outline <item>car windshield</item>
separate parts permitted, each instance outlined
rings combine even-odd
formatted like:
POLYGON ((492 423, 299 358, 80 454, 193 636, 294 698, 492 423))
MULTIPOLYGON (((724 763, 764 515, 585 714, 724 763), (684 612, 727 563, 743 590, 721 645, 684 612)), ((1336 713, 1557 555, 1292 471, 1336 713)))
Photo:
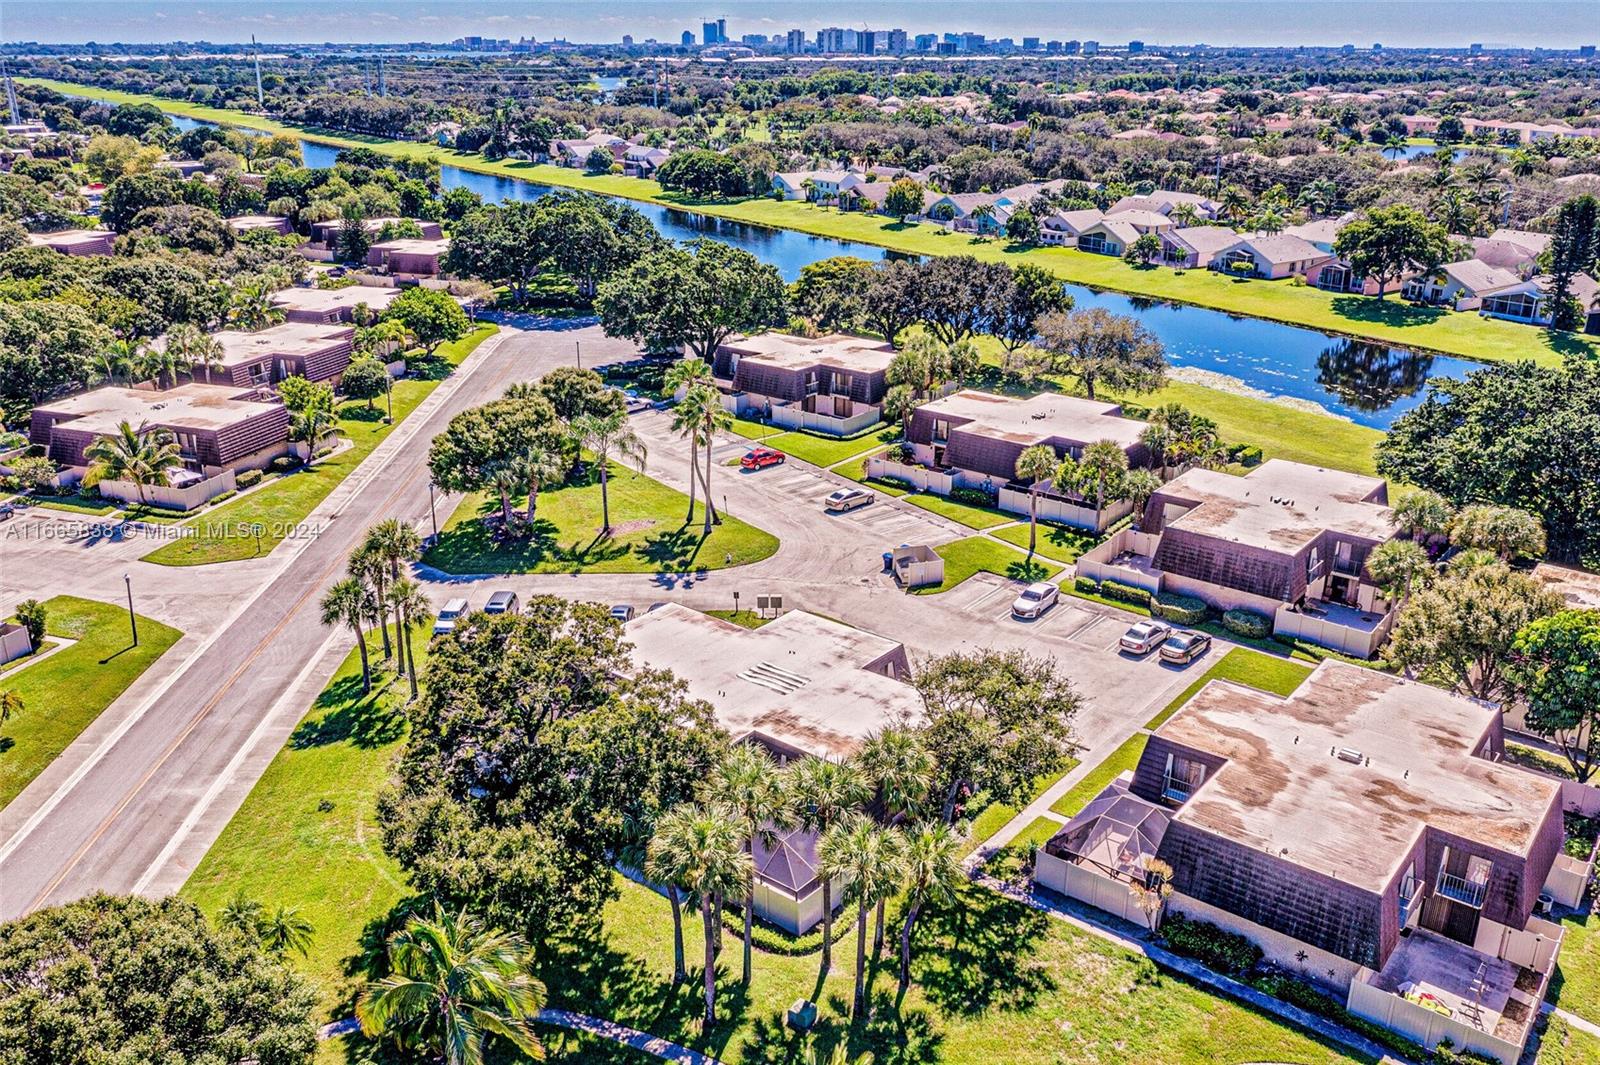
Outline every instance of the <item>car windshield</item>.
POLYGON ((1041 589, 1028 588, 1021 594, 1021 598, 1026 600, 1033 601, 1044 598, 1045 592, 1041 589))
POLYGON ((1129 635, 1139 638, 1143 638, 1149 636, 1155 631, 1152 625, 1141 623, 1133 626, 1129 631, 1129 635))
POLYGON ((1190 634, 1174 634, 1166 639, 1166 645, 1176 648, 1185 648, 1189 645, 1193 638, 1190 634))

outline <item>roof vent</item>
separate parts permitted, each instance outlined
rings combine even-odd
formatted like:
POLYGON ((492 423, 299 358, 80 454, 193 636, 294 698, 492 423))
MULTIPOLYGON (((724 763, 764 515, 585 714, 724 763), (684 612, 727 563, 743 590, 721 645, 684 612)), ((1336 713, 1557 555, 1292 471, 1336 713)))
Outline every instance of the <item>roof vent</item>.
POLYGON ((1341 760, 1353 764, 1361 764, 1363 761, 1363 756, 1360 751, 1352 748, 1345 747, 1337 749, 1336 756, 1341 760))

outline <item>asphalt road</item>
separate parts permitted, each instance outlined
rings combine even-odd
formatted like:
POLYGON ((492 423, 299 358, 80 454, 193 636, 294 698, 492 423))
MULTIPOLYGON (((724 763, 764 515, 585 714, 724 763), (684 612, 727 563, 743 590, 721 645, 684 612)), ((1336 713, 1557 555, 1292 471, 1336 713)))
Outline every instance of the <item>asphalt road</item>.
MULTIPOLYGON (((389 516, 422 523, 428 515, 426 446, 456 412, 498 396, 511 381, 533 378, 572 358, 572 339, 580 335, 595 357, 631 351, 573 323, 556 323, 546 332, 507 332, 487 342, 308 518, 309 537, 281 544, 254 591, 228 590, 238 597, 230 615, 159 688, 135 707, 119 707, 118 723, 92 750, 76 752, 71 772, 34 782, 50 791, 18 797, 28 816, 0 841, 0 921, 97 891, 120 892, 151 888, 153 870, 164 888, 179 885, 189 869, 172 867, 179 834, 186 838, 183 853, 199 859, 232 809, 215 809, 219 785, 230 782, 239 800, 305 709, 283 698, 327 679, 329 631, 320 624, 319 596, 342 572, 349 552, 370 525, 389 516), (244 766, 241 754, 258 751, 258 766, 244 766)), ((205 584, 208 568, 167 570, 167 580, 205 584)))

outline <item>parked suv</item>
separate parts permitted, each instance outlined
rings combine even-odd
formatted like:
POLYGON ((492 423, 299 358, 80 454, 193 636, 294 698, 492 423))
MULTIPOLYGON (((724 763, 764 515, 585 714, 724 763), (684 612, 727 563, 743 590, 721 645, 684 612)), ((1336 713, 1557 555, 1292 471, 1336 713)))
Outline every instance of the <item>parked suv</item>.
POLYGON ((483 609, 485 614, 517 614, 520 610, 520 601, 515 592, 508 590, 501 590, 493 593, 483 609))
POLYGON ((446 602, 437 615, 433 628, 433 635, 440 635, 447 634, 453 631, 460 617, 469 611, 468 601, 464 598, 452 598, 446 602))

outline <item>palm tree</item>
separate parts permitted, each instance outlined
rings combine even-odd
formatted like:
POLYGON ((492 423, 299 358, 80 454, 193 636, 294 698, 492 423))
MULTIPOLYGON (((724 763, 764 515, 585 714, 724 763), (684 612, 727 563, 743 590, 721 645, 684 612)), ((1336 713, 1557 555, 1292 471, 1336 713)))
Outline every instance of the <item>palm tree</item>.
POLYGON ((496 464, 488 470, 485 479, 486 487, 498 494, 503 527, 508 534, 511 532, 515 519, 511 498, 527 484, 527 473, 516 460, 496 464))
MULTIPOLYGON (((891 823, 912 816, 925 802, 933 784, 934 764, 932 755, 918 733, 905 729, 885 729, 869 735, 857 757, 857 763, 875 787, 887 820, 891 823)), ((875 959, 881 952, 884 939, 886 897, 879 897, 876 908, 873 953, 875 959)))
POLYGON ((397 619, 396 639, 403 667, 408 675, 411 700, 418 697, 418 677, 414 651, 410 642, 410 631, 426 621, 431 605, 419 582, 409 577, 400 577, 391 585, 387 597, 387 603, 397 619))
POLYGON ((983 222, 994 218, 995 210, 992 204, 983 203, 976 206, 969 212, 969 216, 973 221, 975 228, 981 232, 983 227, 983 222))
POLYGON ((1454 508, 1442 495, 1425 489, 1419 489, 1408 493, 1397 500, 1393 507, 1394 518, 1409 534, 1412 539, 1425 544, 1432 538, 1447 535, 1455 516, 1454 508))
POLYGON ((308 956, 314 935, 314 927, 309 921, 300 915, 297 907, 279 905, 271 912, 262 916, 258 923, 258 935, 263 946, 272 953, 283 954, 291 951, 303 957, 308 956))
POLYGON ((1163 482, 1159 474, 1148 468, 1140 468, 1129 471, 1124 480, 1123 485, 1129 499, 1133 502, 1135 515, 1141 515, 1147 502, 1161 487, 1163 482))
POLYGON ((610 463, 612 454, 643 472, 646 456, 646 445, 630 426, 628 413, 618 410, 606 415, 582 414, 574 418, 571 425, 572 434, 581 447, 593 454, 599 470, 602 501, 602 536, 609 536, 611 531, 609 516, 608 481, 610 463))
POLYGON ((900 986, 902 993, 910 986, 911 942, 915 923, 925 903, 932 901, 941 904, 950 902, 963 876, 960 861, 961 842, 946 824, 938 821, 919 825, 906 834, 904 849, 904 872, 907 897, 907 909, 901 933, 900 986))
POLYGON ((860 1016, 865 1003, 865 985, 867 925, 867 911, 893 894, 904 877, 902 835, 879 826, 863 815, 856 814, 832 826, 818 841, 818 871, 825 885, 834 876, 847 881, 849 897, 856 902, 857 942, 852 1016, 860 1016))
MULTIPOLYGON (((799 823, 805 828, 823 835, 847 817, 855 813, 870 798, 871 789, 863 773, 854 765, 811 756, 796 763, 788 774, 788 781, 799 823)), ((831 967, 831 952, 833 917, 832 876, 822 875, 823 927, 821 971, 824 975, 831 967)))
POLYGON ((1201 224, 1201 216, 1196 206, 1190 203, 1180 203, 1173 207, 1168 217, 1173 223, 1175 227, 1191 227, 1201 224))
POLYGON ((118 383, 131 384, 134 376, 146 363, 146 354, 144 348, 137 340, 125 339, 117 339, 108 343, 99 355, 101 375, 109 383, 114 384, 118 383))
POLYGON ((1268 208, 1260 213, 1254 221, 1254 227, 1256 231, 1270 235, 1281 233, 1287 224, 1282 215, 1276 209, 1268 208))
POLYGON ((1028 447, 1019 454, 1015 464, 1015 475, 1018 480, 1029 483, 1029 545, 1028 556, 1031 561, 1036 545, 1038 494, 1042 484, 1056 472, 1058 460, 1055 451, 1047 445, 1039 444, 1028 447))
POLYGON ((386 592, 389 582, 389 567, 387 561, 373 546, 365 543, 351 555, 347 566, 350 576, 358 581, 365 593, 365 615, 374 620, 380 632, 384 658, 389 660, 394 654, 389 632, 388 602, 386 592))
POLYGON ((1402 135, 1395 133, 1390 133, 1384 140, 1382 150, 1386 153, 1392 153, 1392 158, 1397 158, 1407 146, 1407 139, 1402 135))
POLYGON ((690 804, 683 804, 668 811, 659 818, 647 846, 642 870, 650 879, 663 885, 671 907, 674 937, 674 971, 673 982, 675 986, 687 979, 682 918, 682 908, 686 890, 691 890, 704 857, 697 848, 702 840, 697 825, 705 815, 703 810, 690 804))
POLYGON ((562 449, 549 446, 542 438, 532 438, 526 441, 522 453, 511 463, 526 487, 527 501, 525 517, 530 529, 535 519, 538 493, 545 485, 560 484, 567 474, 566 455, 562 449))
POLYGON ((335 582, 324 595, 321 602, 321 623, 331 627, 342 623, 349 625, 356 635, 361 661, 363 694, 371 692, 371 677, 368 653, 365 645, 363 624, 369 609, 368 593, 362 582, 352 577, 335 582))
POLYGON ((172 373, 175 381, 176 372, 184 372, 197 379, 203 369, 208 381, 212 370, 221 368, 223 351, 221 343, 214 337, 191 324, 184 323, 172 327, 166 334, 164 348, 165 354, 170 361, 162 368, 167 372, 172 373))
POLYGON ((266 278, 258 278, 237 282, 233 285, 227 316, 228 324, 234 328, 245 331, 256 331, 284 321, 285 311, 272 303, 273 289, 266 278))
POLYGON ((320 405, 313 405, 291 416, 290 440, 304 442, 307 446, 306 466, 308 470, 313 464, 316 457, 317 444, 336 427, 338 421, 332 411, 320 405))
MULTIPOLYGON (((707 794, 733 811, 743 825, 743 839, 753 855, 757 841, 771 841, 775 829, 784 827, 791 821, 790 797, 777 764, 762 747, 747 743, 734 746, 713 771, 707 785, 707 794)), ((754 883, 751 879, 743 905, 743 983, 750 984, 752 969, 754 883)))
POLYGON ((1096 527, 1100 528, 1104 505, 1108 497, 1115 498, 1122 489, 1123 481, 1128 469, 1127 456, 1121 446, 1112 441, 1106 440, 1093 443, 1086 447, 1078 464, 1081 478, 1086 482, 1094 485, 1096 502, 1096 527))
POLYGON ((357 1000, 356 1013, 364 1033, 371 1037, 395 1026, 426 1031, 430 1049, 444 1065, 483 1065, 485 1039, 495 1035, 531 1058, 543 1058, 543 1049, 532 1026, 546 999, 544 986, 529 973, 533 951, 521 937, 484 927, 480 921, 466 914, 448 915, 435 908, 432 918, 413 917, 389 941, 387 950, 393 974, 366 987, 357 1000))
POLYGON ((1248 192, 1243 188, 1237 185, 1229 185, 1222 190, 1219 201, 1222 214, 1230 220, 1236 221, 1244 216, 1250 206, 1250 197, 1248 192))
POLYGON ((1525 148, 1516 150, 1510 153, 1508 161, 1508 168, 1511 174, 1519 178, 1525 178, 1534 173, 1539 164, 1539 157, 1525 148))
MULTIPOLYGON (((684 358, 671 366, 664 375, 664 389, 675 397, 681 390, 686 394, 696 386, 712 387, 713 377, 712 369, 704 360, 697 358, 684 358)), ((686 405, 680 402, 674 414, 672 430, 680 436, 688 438, 691 446, 689 508, 685 521, 686 526, 692 520, 697 478, 699 435, 698 411, 694 405, 686 405)))
POLYGON ((170 432, 164 429, 148 429, 142 425, 137 431, 128 422, 122 421, 115 435, 99 437, 85 448, 85 456, 90 460, 89 475, 92 484, 105 480, 131 482, 136 486, 141 506, 146 503, 145 488, 150 485, 166 485, 169 471, 182 468, 183 462, 179 446, 170 432))
POLYGON ((240 935, 254 939, 258 938, 264 908, 260 902, 247 896, 241 889, 219 912, 216 921, 219 928, 236 932, 240 935))
POLYGON ((4 726, 13 716, 21 714, 25 708, 24 699, 15 691, 10 689, 0 690, 0 727, 4 726))
POLYGON ((734 417, 722 406, 721 397, 715 389, 702 385, 692 386, 678 406, 686 409, 683 413, 697 424, 700 443, 705 449, 702 483, 705 496, 704 534, 709 536, 713 524, 720 524, 722 520, 713 503, 710 483, 713 449, 717 432, 732 427, 734 417))
POLYGON ((744 846, 740 818, 736 812, 722 805, 699 806, 684 803, 661 817, 650 845, 648 864, 657 863, 658 872, 699 902, 704 935, 703 974, 705 1027, 715 1026, 716 964, 720 903, 727 896, 744 896, 753 889, 752 859, 744 846))
POLYGON ((1427 579, 1433 572, 1433 565, 1425 549, 1417 541, 1396 539, 1384 542, 1371 551, 1366 561, 1366 568, 1372 579, 1384 591, 1385 597, 1396 603, 1397 609, 1403 609, 1416 586, 1427 579))

